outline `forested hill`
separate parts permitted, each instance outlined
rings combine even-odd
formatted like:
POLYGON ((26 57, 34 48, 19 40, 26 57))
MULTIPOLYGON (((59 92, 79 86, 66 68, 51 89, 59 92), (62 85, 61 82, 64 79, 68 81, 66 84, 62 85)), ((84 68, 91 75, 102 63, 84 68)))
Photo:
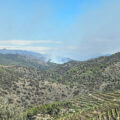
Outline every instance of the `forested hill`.
POLYGON ((76 86, 79 88, 80 92, 83 91, 92 91, 96 90, 101 91, 107 91, 115 89, 119 89, 120 83, 120 79, 119 81, 120 75, 120 53, 117 53, 110 56, 104 57, 100 57, 95 59, 87 60, 89 61, 79 62, 73 61, 68 63, 57 66, 49 71, 52 75, 52 79, 59 82, 60 83, 64 84, 68 84, 72 86, 76 86))
MULTIPOLYGON (((1 54, 0 55, 0 105, 3 105, 2 112, 3 118, 2 120, 8 115, 12 113, 3 107, 7 105, 6 103, 4 106, 1 101, 7 100, 8 106, 13 105, 18 106, 13 111, 20 107, 26 115, 30 114, 30 117, 36 116, 46 116, 50 116, 51 119, 60 117, 64 117, 66 119, 70 118, 69 114, 74 111, 79 118, 78 112, 83 111, 87 108, 89 117, 89 108, 95 110, 89 106, 95 107, 97 105, 98 109, 104 102, 107 104, 109 101, 109 104, 114 103, 112 110, 118 110, 118 104, 120 103, 115 104, 114 100, 118 100, 116 101, 119 102, 119 96, 118 98, 120 87, 120 53, 117 53, 110 56, 93 59, 86 61, 78 62, 80 61, 73 61, 63 64, 59 65, 61 64, 46 63, 37 59, 33 57, 23 55, 1 54), (109 95, 109 92, 113 93, 113 97, 110 100, 106 100, 112 96, 112 95, 109 95), (91 105, 89 102, 89 95, 90 97, 91 105), (60 113, 65 110, 65 114, 60 113), (98 95, 104 96, 99 98, 98 95), (95 99, 98 99, 97 103, 95 99), (36 108, 35 106, 41 106, 36 108), (41 104, 46 104, 42 106, 41 104), (95 106, 92 104, 95 103, 95 106), (82 102, 80 102, 81 100, 82 98, 82 102), (57 101, 57 103, 53 103, 57 101), (108 96, 108 98, 105 97, 108 96)), ((83 115, 80 117, 86 118, 88 117, 83 115)), ((102 113, 103 106, 100 111, 97 111, 102 113)), ((107 114, 109 113, 109 109, 106 110, 107 114)), ((12 115, 15 116, 15 113, 12 115)), ((114 112, 112 111, 112 113, 116 113, 114 112)), ((12 119, 7 119, 10 120, 12 119)), ((118 117, 118 113, 117 114, 118 117)))
POLYGON ((0 63, 1 65, 16 66, 20 66, 27 67, 36 68, 42 70, 44 70, 50 67, 50 66, 57 65, 55 63, 47 62, 46 62, 42 59, 35 57, 31 55, 26 55, 22 54, 24 55, 20 54, 4 54, 0 53, 0 63))

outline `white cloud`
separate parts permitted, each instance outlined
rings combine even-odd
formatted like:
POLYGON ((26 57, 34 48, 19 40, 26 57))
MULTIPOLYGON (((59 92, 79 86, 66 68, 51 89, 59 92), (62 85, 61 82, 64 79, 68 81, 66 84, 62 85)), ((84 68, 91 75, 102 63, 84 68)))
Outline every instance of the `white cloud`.
POLYGON ((4 49, 15 50, 24 50, 37 52, 41 53, 45 54, 43 53, 49 53, 47 52, 52 50, 53 49, 49 47, 45 47, 39 46, 40 47, 32 46, 16 46, 12 45, 14 46, 4 45, 0 45, 0 49, 4 49))
POLYGON ((48 46, 49 44, 53 44, 51 45, 56 44, 54 45, 62 43, 59 41, 45 40, 0 40, 0 49, 4 49, 15 50, 24 50, 37 52, 42 53, 51 53, 49 52, 56 50, 57 48, 53 47, 55 48, 49 47, 48 46), (46 46, 44 46, 41 44, 46 44, 46 46))
POLYGON ((46 44, 54 43, 55 44, 59 44, 62 42, 58 41, 46 40, 0 40, 0 44, 5 45, 5 44, 8 45, 26 45, 39 44, 45 43, 46 44))

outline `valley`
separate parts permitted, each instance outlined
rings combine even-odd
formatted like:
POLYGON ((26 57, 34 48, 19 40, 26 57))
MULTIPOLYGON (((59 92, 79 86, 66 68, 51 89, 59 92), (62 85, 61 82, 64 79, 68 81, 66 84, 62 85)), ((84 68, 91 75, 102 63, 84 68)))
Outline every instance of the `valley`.
POLYGON ((120 53, 117 53, 110 56, 105 56, 90 60, 86 61, 72 61, 62 64, 57 64, 49 62, 46 62, 35 57, 31 57, 27 55, 9 54, 2 54, 1 52, 0 57, 0 107, 0 116, 1 120, 61 120, 119 120, 120 114, 120 80, 119 81, 120 75, 120 53))

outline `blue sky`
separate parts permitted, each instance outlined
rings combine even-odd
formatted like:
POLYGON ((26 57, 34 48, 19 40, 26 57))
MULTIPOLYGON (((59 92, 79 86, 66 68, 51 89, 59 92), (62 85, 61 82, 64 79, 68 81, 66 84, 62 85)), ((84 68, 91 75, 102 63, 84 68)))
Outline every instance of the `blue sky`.
POLYGON ((120 51, 120 20, 120 0, 0 0, 0 49, 4 48, 11 49, 29 50, 52 55, 53 56, 64 56, 79 60, 83 60, 102 55, 114 53, 120 51))

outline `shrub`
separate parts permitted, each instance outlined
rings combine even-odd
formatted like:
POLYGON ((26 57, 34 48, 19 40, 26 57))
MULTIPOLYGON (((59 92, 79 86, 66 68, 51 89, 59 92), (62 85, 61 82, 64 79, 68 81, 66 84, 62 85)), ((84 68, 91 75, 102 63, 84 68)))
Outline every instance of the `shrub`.
POLYGON ((23 120, 23 118, 22 109, 14 105, 9 103, 7 98, 6 100, 4 97, 4 100, 1 96, 0 99, 0 120, 23 120))

